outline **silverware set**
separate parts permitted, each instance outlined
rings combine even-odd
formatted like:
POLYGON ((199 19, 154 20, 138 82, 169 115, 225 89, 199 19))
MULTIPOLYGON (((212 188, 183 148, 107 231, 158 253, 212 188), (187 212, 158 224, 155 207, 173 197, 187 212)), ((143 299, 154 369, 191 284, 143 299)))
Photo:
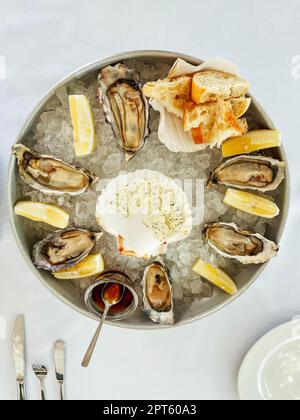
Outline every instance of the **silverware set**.
MULTIPOLYGON (((15 322, 13 332, 13 356, 15 365, 17 388, 18 396, 18 400, 26 400, 26 356, 25 333, 25 321, 23 315, 19 315, 15 322)), ((65 387, 64 383, 65 379, 65 343, 62 341, 57 341, 54 346, 53 351, 53 355, 55 367, 56 380, 58 381, 60 393, 60 400, 65 400, 65 387)), ((34 373, 40 384, 41 400, 46 400, 45 385, 45 380, 48 374, 48 370, 43 364, 33 364, 32 368, 34 373)))

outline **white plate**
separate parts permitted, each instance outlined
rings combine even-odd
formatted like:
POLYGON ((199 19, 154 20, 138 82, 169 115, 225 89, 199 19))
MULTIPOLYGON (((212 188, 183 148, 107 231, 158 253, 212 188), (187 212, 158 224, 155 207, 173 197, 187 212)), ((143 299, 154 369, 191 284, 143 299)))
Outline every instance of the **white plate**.
POLYGON ((239 373, 238 386, 239 395, 241 400, 300 400, 300 316, 291 321, 291 322, 284 324, 270 332, 255 344, 246 357, 242 365, 239 373))

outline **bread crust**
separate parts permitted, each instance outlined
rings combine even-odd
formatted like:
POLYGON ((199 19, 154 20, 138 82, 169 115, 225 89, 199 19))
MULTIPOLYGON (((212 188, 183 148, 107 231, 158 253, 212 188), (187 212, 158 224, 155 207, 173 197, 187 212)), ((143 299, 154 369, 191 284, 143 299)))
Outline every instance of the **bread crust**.
POLYGON ((180 118, 184 117, 183 116, 185 105, 190 99, 191 95, 191 89, 192 77, 184 76, 175 79, 170 80, 168 79, 160 80, 153 82, 146 83, 143 88, 143 93, 149 98, 154 99, 158 101, 170 112, 180 118))
POLYGON ((224 73, 217 71, 208 70, 197 73, 193 75, 191 97, 194 102, 198 105, 211 101, 215 101, 219 98, 226 100, 233 98, 244 97, 247 93, 251 85, 245 80, 237 76, 224 73))

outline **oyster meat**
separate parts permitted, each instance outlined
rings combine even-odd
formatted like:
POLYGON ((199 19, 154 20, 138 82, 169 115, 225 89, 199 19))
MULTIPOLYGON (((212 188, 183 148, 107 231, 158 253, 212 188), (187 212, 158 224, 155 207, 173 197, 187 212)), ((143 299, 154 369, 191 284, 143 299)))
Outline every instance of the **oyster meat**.
POLYGON ((149 133, 148 125, 149 117, 149 108, 148 103, 141 90, 139 76, 135 71, 130 69, 125 64, 118 64, 114 66, 109 66, 101 70, 99 78, 100 87, 98 93, 99 99, 103 106, 107 121, 112 127, 119 144, 125 151, 128 160, 143 146, 145 139, 149 133))
POLYGON ((101 237, 103 233, 95 233, 82 229, 73 228, 75 229, 66 229, 52 233, 43 240, 37 243, 34 247, 32 255, 33 262, 36 267, 42 269, 49 271, 54 272, 73 267, 88 255, 101 237))
POLYGON ((16 144, 12 149, 18 160, 19 173, 22 179, 33 188, 47 194, 66 194, 75 195, 83 193, 93 184, 99 179, 96 176, 87 170, 75 168, 74 166, 67 164, 60 160, 53 157, 36 153, 21 144, 16 144))
POLYGON ((262 156, 239 156, 224 162, 213 171, 210 177, 209 185, 218 184, 224 185, 230 187, 234 187, 241 189, 257 190, 263 192, 271 191, 277 189, 281 183, 285 178, 285 166, 284 162, 262 156))
POLYGON ((143 307, 145 312, 153 322, 165 325, 170 325, 174 324, 174 309, 172 291, 172 287, 167 268, 162 258, 159 258, 145 270, 142 282, 143 294, 143 307))
POLYGON ((226 258, 234 259, 243 264, 261 264, 266 262, 277 255, 279 248, 275 243, 267 239, 261 235, 241 230, 237 225, 229 223, 212 223, 204 226, 203 233, 204 237, 208 242, 211 248, 215 250, 219 254, 226 258))

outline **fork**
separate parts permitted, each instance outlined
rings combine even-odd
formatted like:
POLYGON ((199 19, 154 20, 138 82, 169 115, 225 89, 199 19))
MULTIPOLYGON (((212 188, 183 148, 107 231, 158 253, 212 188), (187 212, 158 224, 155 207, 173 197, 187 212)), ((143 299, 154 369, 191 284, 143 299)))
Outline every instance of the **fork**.
POLYGON ((39 379, 41 387, 41 400, 45 400, 45 379, 48 373, 47 369, 45 366, 36 364, 32 366, 34 372, 37 378, 39 379))

